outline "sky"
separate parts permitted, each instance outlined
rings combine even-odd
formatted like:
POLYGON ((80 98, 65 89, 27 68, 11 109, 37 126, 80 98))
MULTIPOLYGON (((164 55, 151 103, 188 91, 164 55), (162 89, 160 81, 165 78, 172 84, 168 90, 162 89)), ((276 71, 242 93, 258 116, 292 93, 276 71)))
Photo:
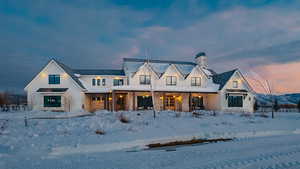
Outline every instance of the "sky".
POLYGON ((300 1, 296 0, 179 0, 91 0, 87 1, 81 0, 0 0, 0 90, 7 90, 17 92, 21 92, 27 84, 33 77, 51 58, 55 58, 73 68, 84 68, 99 69, 112 68, 121 69, 122 58, 126 57, 145 58, 146 54, 152 59, 194 61, 194 56, 199 52, 207 52, 209 67, 218 72, 222 72, 238 68, 244 73, 247 78, 258 78, 269 81, 275 93, 287 93, 300 92, 300 1))

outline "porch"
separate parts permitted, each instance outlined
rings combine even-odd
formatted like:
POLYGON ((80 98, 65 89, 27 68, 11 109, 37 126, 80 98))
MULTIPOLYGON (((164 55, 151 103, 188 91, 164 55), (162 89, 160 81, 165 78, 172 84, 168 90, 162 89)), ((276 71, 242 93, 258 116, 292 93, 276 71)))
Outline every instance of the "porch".
POLYGON ((195 110, 207 110, 211 109, 215 101, 211 99, 217 95, 216 93, 205 93, 171 92, 165 91, 167 92, 158 91, 160 92, 153 92, 154 98, 154 105, 152 101, 152 96, 151 92, 147 91, 113 91, 110 93, 85 93, 85 104, 84 108, 88 111, 93 112, 99 110, 120 111, 124 110, 127 111, 148 110, 152 110, 155 105, 155 110, 160 111, 165 110, 178 111, 182 111, 189 112, 195 110))

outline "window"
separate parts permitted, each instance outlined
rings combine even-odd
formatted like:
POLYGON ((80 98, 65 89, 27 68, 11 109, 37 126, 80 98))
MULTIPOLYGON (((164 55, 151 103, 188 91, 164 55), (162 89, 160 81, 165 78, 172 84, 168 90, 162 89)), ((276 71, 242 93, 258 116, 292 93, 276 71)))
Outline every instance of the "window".
POLYGON ((106 79, 102 79, 102 86, 105 86, 106 84, 106 79))
POLYGON ((61 96, 44 96, 44 107, 61 107, 61 96))
POLYGON ((197 110, 204 109, 203 101, 203 97, 199 96, 197 97, 192 97, 192 106, 193 110, 197 110))
POLYGON ((113 81, 113 85, 116 86, 122 86, 124 84, 124 80, 122 79, 114 79, 113 81))
POLYGON ((100 86, 101 80, 102 79, 97 79, 97 86, 100 86))
POLYGON ((54 74, 56 75, 49 75, 48 78, 48 83, 51 84, 60 84, 60 75, 58 74, 54 74))
POLYGON ((233 88, 238 88, 238 81, 233 81, 233 88))
POLYGON ((92 79, 92 86, 95 86, 96 84, 96 79, 92 79))
POLYGON ((228 96, 228 107, 243 107, 243 96, 228 96))
POLYGON ((153 106, 152 97, 150 96, 137 96, 137 101, 138 109, 151 109, 153 106))
POLYGON ((177 77, 175 76, 167 76, 166 79, 166 85, 168 85, 175 86, 177 82, 177 77))
POLYGON ((192 77, 191 80, 191 86, 201 86, 201 78, 199 77, 192 77))
POLYGON ((150 75, 140 75, 140 84, 143 85, 149 85, 151 83, 151 79, 150 75))

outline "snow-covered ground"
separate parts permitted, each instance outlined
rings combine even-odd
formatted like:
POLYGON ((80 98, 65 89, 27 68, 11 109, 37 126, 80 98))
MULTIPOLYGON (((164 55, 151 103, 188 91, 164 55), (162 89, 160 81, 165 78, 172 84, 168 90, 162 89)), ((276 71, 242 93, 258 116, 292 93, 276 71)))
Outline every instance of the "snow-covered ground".
POLYGON ((190 113, 160 112, 155 120, 150 112, 123 112, 113 113, 106 111, 98 111, 93 116, 77 117, 83 114, 79 112, 70 113, 36 112, 25 112, 0 113, 0 169, 21 168, 139 168, 265 168, 300 168, 300 113, 277 113, 274 119, 257 116, 244 116, 238 113, 226 114, 218 113, 214 117, 212 112, 207 112, 199 117, 193 117, 190 113), (153 150, 143 150, 147 144, 161 142, 165 142, 177 140, 188 140, 194 138, 235 138, 235 141, 192 146, 177 147, 175 151, 153 150), (29 118, 51 117, 57 119, 28 119, 28 127, 24 127, 24 114, 29 118), (129 124, 120 122, 119 117, 121 113, 130 120, 129 124), (95 134, 96 130, 105 131, 104 135, 95 134))

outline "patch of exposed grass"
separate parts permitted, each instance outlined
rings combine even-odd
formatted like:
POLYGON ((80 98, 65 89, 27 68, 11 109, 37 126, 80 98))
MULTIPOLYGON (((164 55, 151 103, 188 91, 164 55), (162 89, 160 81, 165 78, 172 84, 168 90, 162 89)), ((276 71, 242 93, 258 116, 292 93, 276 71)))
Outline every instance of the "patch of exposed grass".
POLYGON ((194 138, 190 140, 179 141, 175 141, 164 143, 155 143, 147 145, 150 149, 153 148, 165 147, 172 146, 187 145, 203 143, 209 143, 222 142, 234 140, 230 138, 226 138, 210 139, 196 139, 194 138))

